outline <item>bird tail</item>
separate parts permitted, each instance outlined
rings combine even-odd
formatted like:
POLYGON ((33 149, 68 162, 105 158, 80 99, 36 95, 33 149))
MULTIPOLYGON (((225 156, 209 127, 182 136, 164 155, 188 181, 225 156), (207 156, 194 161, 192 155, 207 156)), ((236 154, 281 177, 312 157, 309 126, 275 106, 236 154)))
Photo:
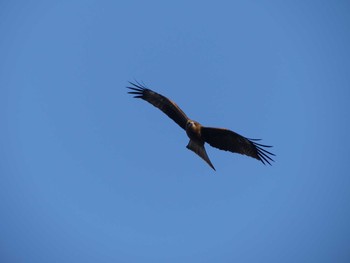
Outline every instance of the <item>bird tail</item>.
POLYGON ((205 161, 206 161, 209 166, 216 171, 208 156, 204 147, 204 143, 202 144, 199 143, 195 141, 192 140, 191 139, 186 147, 187 148, 195 153, 199 156, 205 161))

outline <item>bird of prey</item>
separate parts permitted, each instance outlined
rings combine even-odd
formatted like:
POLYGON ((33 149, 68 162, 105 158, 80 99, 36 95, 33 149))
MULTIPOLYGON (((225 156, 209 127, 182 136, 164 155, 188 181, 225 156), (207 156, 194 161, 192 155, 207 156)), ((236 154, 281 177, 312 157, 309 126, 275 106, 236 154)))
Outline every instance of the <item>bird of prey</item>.
POLYGON ((228 129, 208 127, 203 126, 196 121, 189 119, 185 113, 181 110, 177 104, 164 96, 155 92, 141 84, 137 82, 136 83, 128 82, 133 86, 126 87, 132 91, 127 92, 134 95, 134 98, 139 98, 148 102, 162 111, 182 128, 186 131, 187 135, 190 139, 187 148, 195 153, 203 159, 213 169, 215 169, 206 152, 204 145, 206 143, 221 150, 228 151, 245 155, 252 157, 260 161, 264 164, 267 163, 271 165, 270 161, 274 161, 269 155, 274 155, 274 154, 262 148, 265 148, 273 147, 257 143, 261 139, 249 139, 234 132, 228 129))

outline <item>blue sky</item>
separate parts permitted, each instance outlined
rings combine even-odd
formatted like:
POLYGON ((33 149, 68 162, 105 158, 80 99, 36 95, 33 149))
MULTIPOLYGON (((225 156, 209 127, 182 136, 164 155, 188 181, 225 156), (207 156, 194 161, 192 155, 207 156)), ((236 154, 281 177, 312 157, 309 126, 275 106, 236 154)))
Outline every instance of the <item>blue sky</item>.
POLYGON ((92 1, 1 1, 0 6, 0 116, 2 125, 0 131, 0 205, 1 213, 0 236, 0 262, 350 262, 349 164, 350 34, 349 2, 343 1, 92 1), (251 158, 218 150, 207 146, 207 151, 216 169, 216 173, 197 156, 185 148, 188 141, 186 133, 160 111, 143 101, 134 99, 126 93, 127 81, 135 79, 144 82, 148 87, 172 99, 192 118, 207 126, 225 127, 251 138, 262 138, 264 143, 271 145, 276 156, 274 166, 265 166, 251 158))

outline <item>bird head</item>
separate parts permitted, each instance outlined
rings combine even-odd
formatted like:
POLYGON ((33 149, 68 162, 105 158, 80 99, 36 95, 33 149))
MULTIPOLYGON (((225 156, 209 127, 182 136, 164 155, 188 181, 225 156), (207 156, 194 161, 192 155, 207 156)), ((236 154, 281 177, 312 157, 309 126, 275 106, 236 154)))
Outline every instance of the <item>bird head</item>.
POLYGON ((186 129, 191 128, 196 126, 195 122, 191 120, 188 120, 186 124, 186 129))

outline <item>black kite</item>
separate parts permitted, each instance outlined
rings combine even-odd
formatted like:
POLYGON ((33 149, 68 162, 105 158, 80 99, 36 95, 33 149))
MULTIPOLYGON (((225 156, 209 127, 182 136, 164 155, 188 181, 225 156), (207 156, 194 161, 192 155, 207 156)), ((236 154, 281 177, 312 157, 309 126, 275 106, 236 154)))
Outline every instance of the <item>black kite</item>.
POLYGON ((261 161, 263 164, 267 163, 271 165, 270 161, 274 161, 269 155, 275 155, 261 147, 272 147, 270 146, 264 145, 257 143, 258 139, 248 139, 230 130, 221 128, 204 127, 199 123, 188 118, 184 112, 171 100, 153 91, 138 83, 136 84, 129 82, 133 86, 128 88, 132 90, 128 94, 135 94, 134 98, 140 98, 148 102, 162 111, 169 117, 176 122, 179 126, 185 130, 190 140, 186 147, 194 152, 207 162, 211 168, 215 169, 208 156, 204 147, 205 142, 218 149, 246 155, 261 161))

